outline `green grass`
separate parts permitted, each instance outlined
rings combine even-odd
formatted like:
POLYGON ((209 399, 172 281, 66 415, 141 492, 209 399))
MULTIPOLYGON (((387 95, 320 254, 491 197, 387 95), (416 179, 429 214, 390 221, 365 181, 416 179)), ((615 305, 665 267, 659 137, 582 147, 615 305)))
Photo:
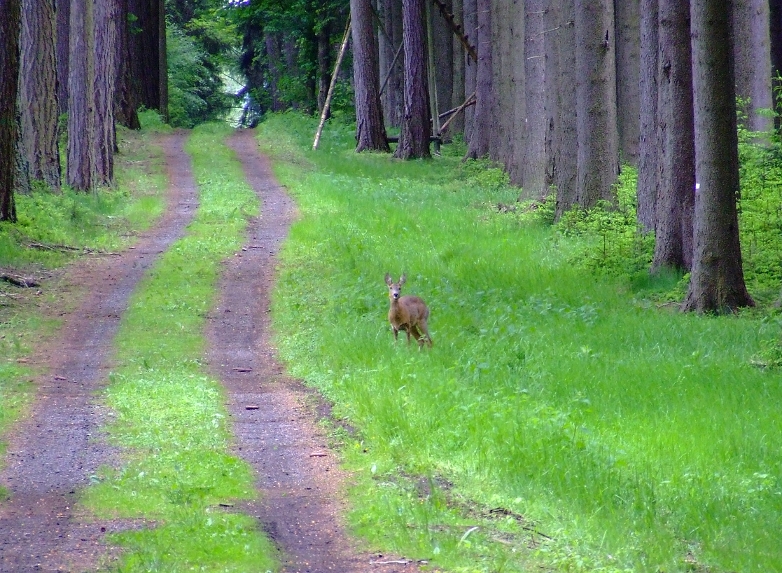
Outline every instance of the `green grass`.
POLYGON ((113 374, 103 397, 116 419, 108 429, 109 441, 121 447, 125 461, 120 469, 104 468, 84 495, 83 504, 99 516, 135 518, 153 522, 153 527, 112 535, 110 540, 126 548, 117 569, 121 571, 212 571, 263 572, 277 568, 274 550, 251 517, 226 511, 223 506, 256 497, 251 467, 228 452, 231 439, 226 421, 225 398, 219 382, 206 375, 203 366, 205 317, 214 302, 221 261, 240 247, 248 215, 258 213, 257 197, 245 183, 240 165, 223 143, 228 128, 212 125, 198 128, 188 141, 187 150, 192 156, 200 194, 200 207, 186 234, 163 255, 138 288, 122 321, 116 341, 120 366, 113 374))
POLYGON ((534 571, 540 567, 571 571, 782 571, 782 386, 779 374, 750 365, 762 344, 779 336, 777 323, 746 316, 702 317, 673 313, 646 297, 648 292, 671 287, 679 277, 629 281, 592 274, 570 260, 582 240, 498 211, 495 205, 514 201, 517 194, 495 172, 473 163, 461 164, 458 148, 430 162, 397 162, 384 155, 353 154, 350 129, 329 124, 319 152, 310 152, 314 121, 288 115, 261 124, 261 145, 274 157, 276 173, 297 199, 302 215, 285 247, 273 308, 280 350, 293 373, 319 389, 334 403, 334 415, 356 428, 356 434, 340 434, 346 463, 356 472, 353 519, 356 529, 382 551, 398 551, 452 571, 534 571), (432 352, 393 343, 385 317, 388 306, 383 274, 407 272, 406 292, 421 295, 431 307, 432 352))
MULTIPOLYGON (((16 195, 18 224, 0 223, 0 267, 24 275, 59 268, 78 257, 74 251, 31 248, 31 243, 109 251, 118 250, 129 244, 138 231, 148 228, 162 211, 163 201, 161 195, 163 175, 160 170, 160 151, 152 142, 152 133, 146 129, 140 132, 120 131, 118 135, 121 152, 116 157, 116 186, 112 189, 103 189, 94 195, 77 193, 65 188, 62 194, 54 194, 38 184, 31 195, 16 195)), ((0 438, 29 405, 35 394, 35 389, 31 382, 38 373, 26 365, 26 359, 37 344, 54 335, 61 323, 57 309, 77 303, 75 290, 63 295, 56 280, 50 280, 40 289, 22 289, 0 282, 0 438)), ((0 439, 0 457, 4 453, 5 443, 0 439)))

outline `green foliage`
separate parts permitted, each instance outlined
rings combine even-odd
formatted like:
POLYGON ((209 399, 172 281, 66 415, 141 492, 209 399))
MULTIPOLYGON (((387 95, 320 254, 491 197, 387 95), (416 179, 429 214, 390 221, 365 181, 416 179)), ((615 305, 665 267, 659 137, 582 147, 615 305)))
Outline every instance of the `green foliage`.
POLYGON ((640 232, 637 226, 636 211, 636 196, 637 170, 631 166, 624 166, 615 186, 615 198, 614 202, 600 201, 592 210, 573 209, 563 214, 556 226, 557 232, 565 237, 576 237, 580 239, 570 256, 570 262, 580 266, 590 272, 617 277, 623 276, 630 277, 647 270, 651 263, 654 247, 654 236, 640 232))
POLYGON ((197 568, 201 571, 266 572, 277 568, 274 549, 249 516, 224 513, 218 505, 255 497, 252 471, 245 462, 229 453, 230 437, 221 384, 203 372, 204 320, 212 305, 221 261, 239 248, 248 216, 258 212, 258 199, 245 182, 240 166, 223 142, 228 128, 207 124, 200 126, 191 137, 186 148, 192 156, 200 194, 198 211, 186 234, 164 253, 133 295, 117 336, 118 362, 123 365, 113 373, 103 397, 115 417, 108 431, 109 440, 121 447, 125 457, 120 469, 102 468, 82 501, 89 509, 101 515, 149 519, 161 522, 159 527, 113 535, 112 540, 125 548, 118 571, 183 571, 197 568))
MULTIPOLYGON (((447 153, 428 162, 397 162, 378 154, 354 154, 352 140, 332 131, 322 150, 310 152, 314 121, 273 117, 259 127, 263 148, 275 157, 275 171, 298 201, 301 215, 285 247, 272 307, 279 347, 291 371, 322 391, 334 404, 333 415, 354 430, 336 434, 355 479, 353 524, 376 547, 430 560, 430 567, 455 571, 526 571, 537 568, 570 571, 768 571, 781 569, 782 463, 781 387, 776 374, 749 366, 762 340, 775 340, 779 326, 748 316, 707 318, 665 312, 627 295, 626 263, 589 233, 632 244, 623 227, 636 228, 623 197, 634 183, 620 184, 618 209, 577 219, 570 227, 546 228, 526 212, 497 210, 497 204, 513 204, 517 193, 447 153), (388 304, 383 274, 407 272, 406 292, 423 296, 431 309, 432 351, 393 343, 386 319, 388 304), (597 247, 601 254, 593 260, 582 254, 597 247)), ((676 274, 637 283, 641 289, 673 289, 680 279, 676 274)))
POLYGON ((192 128, 196 125, 225 117, 231 106, 231 96, 225 92, 221 74, 220 62, 211 57, 208 52, 201 47, 197 41, 173 24, 168 24, 167 29, 167 42, 169 73, 169 120, 172 126, 192 128))

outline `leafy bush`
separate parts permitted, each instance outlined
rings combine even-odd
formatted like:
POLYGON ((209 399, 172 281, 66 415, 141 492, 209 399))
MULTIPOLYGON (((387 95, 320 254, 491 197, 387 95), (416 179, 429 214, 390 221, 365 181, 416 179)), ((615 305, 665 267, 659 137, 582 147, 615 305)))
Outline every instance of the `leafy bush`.
POLYGON ((169 71, 169 121, 172 126, 190 128, 200 123, 224 118, 231 106, 231 96, 225 92, 218 65, 196 42, 175 25, 169 24, 167 28, 167 42, 169 71))

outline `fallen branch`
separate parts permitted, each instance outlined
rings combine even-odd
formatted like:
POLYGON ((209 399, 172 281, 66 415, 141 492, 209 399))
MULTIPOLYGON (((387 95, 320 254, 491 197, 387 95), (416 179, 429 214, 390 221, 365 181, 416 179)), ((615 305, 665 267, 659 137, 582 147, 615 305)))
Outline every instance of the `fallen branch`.
POLYGON ((19 287, 28 288, 40 286, 39 282, 37 282, 34 278, 18 275, 2 272, 4 273, 0 273, 0 280, 7 282, 19 287))

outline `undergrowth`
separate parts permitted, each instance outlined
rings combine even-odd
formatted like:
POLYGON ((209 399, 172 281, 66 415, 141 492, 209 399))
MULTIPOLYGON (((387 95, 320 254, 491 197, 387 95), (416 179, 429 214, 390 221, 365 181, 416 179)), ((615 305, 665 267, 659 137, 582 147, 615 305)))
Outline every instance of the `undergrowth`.
POLYGON ((98 515, 143 519, 155 526, 111 535, 110 540, 125 547, 117 571, 265 571, 277 568, 273 548, 250 516, 223 509, 255 496, 252 472, 245 462, 230 454, 224 395, 220 383, 206 374, 202 364, 205 316, 213 305, 221 261, 240 246, 248 215, 258 212, 258 199, 245 182, 239 163, 223 142, 228 133, 226 126, 205 125, 195 129, 186 148, 193 158, 194 172, 199 187, 200 205, 185 237, 176 241, 139 285, 122 320, 116 341, 120 366, 112 373, 103 397, 115 420, 108 428, 109 440, 122 448, 124 460, 121 469, 103 468, 83 497, 83 504, 98 515))
MULTIPOLYGON (((399 162, 381 154, 354 154, 350 128, 327 125, 322 150, 310 152, 314 122, 291 114, 267 120, 260 128, 263 148, 274 157, 276 173, 298 201, 302 216, 285 247, 272 307, 280 351, 292 372, 320 390, 334 404, 333 413, 355 431, 334 433, 357 483, 352 495, 354 528, 380 550, 399 552, 448 571, 532 571, 540 568, 573 571, 769 571, 782 569, 782 525, 781 388, 778 374, 750 363, 763 341, 774 338, 778 325, 755 316, 703 317, 669 312, 643 291, 674 292, 682 278, 674 275, 645 282, 636 271, 643 267, 648 246, 636 237, 631 205, 574 215, 555 229, 545 224, 551 206, 514 206, 518 194, 484 163, 461 162, 461 150, 445 148, 443 156, 429 161, 399 162), (388 328, 384 272, 407 273, 406 291, 422 296, 431 307, 432 351, 394 343, 388 328)), ((619 194, 634 186, 626 170, 619 194)))

